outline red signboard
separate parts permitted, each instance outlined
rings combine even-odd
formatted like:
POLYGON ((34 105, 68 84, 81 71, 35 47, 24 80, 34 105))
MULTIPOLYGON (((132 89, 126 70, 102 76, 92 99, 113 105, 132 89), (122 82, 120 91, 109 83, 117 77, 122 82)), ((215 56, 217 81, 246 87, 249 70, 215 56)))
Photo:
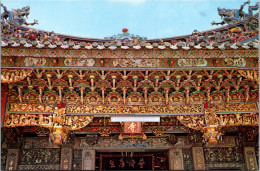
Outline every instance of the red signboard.
POLYGON ((141 122, 124 122, 124 134, 141 134, 141 122))

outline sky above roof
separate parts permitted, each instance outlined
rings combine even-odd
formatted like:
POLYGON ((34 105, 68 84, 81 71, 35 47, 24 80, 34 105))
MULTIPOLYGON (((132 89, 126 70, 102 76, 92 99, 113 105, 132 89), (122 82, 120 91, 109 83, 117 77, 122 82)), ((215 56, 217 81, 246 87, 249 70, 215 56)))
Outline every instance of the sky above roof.
MULTIPOLYGON (((30 14, 27 21, 32 23, 34 19, 38 20, 39 24, 32 27, 34 28, 47 31, 53 31, 58 33, 83 37, 100 38, 109 37, 122 32, 122 28, 128 28, 130 33, 151 39, 156 38, 163 38, 191 34, 195 30, 202 31, 219 27, 210 25, 212 21, 218 22, 222 21, 217 11, 218 7, 230 9, 237 9, 247 0, 160 0, 76 0, 2 0, 2 2, 9 9, 21 8, 25 6, 30 6, 30 14)), ((258 0, 251 0, 251 5, 255 5, 258 0)), ((246 5, 243 11, 248 12, 248 5, 246 5)))

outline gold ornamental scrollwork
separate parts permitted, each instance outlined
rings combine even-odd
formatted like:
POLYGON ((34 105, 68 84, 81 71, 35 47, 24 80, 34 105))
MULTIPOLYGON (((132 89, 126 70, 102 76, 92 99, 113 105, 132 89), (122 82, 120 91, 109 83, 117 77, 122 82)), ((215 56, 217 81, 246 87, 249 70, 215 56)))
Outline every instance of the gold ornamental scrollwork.
POLYGON ((249 70, 238 70, 239 74, 244 77, 252 81, 260 82, 259 81, 259 72, 260 71, 251 69, 249 70))
POLYGON ((180 115, 176 117, 178 118, 177 119, 184 125, 190 128, 197 130, 201 130, 205 125, 204 120, 204 116, 202 115, 180 115))
POLYGON ((26 112, 43 113, 53 113, 54 111, 54 106, 53 104, 35 103, 22 103, 10 102, 12 103, 8 103, 8 112, 19 112, 23 113, 26 112))
POLYGON ((31 74, 33 70, 31 69, 1 69, 1 83, 12 83, 20 81, 24 79, 31 74))
POLYGON ((83 113, 86 114, 105 114, 103 113, 112 114, 134 114, 139 113, 143 114, 147 113, 151 114, 166 113, 185 114, 184 113, 198 114, 202 114, 203 112, 203 108, 201 104, 185 105, 134 105, 98 105, 68 104, 67 107, 67 112, 71 114, 83 113))
POLYGON ((234 112, 257 112, 258 110, 258 108, 257 103, 232 103, 228 104, 218 104, 214 105, 216 106, 216 111, 217 113, 224 112, 229 112, 227 113, 234 112))

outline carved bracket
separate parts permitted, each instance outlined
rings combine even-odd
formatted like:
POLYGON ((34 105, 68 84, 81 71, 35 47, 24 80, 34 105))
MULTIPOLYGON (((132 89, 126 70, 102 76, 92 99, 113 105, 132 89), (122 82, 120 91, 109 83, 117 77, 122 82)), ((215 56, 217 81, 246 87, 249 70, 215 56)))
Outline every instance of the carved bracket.
POLYGON ((246 113, 224 114, 217 114, 216 109, 217 108, 213 107, 211 108, 205 109, 205 115, 183 115, 177 116, 177 119, 183 124, 188 127, 192 129, 199 130, 204 133, 205 142, 207 141, 211 143, 217 143, 220 138, 223 134, 222 130, 221 132, 222 127, 231 126, 258 126, 259 124, 259 118, 258 113, 246 113))
POLYGON ((238 70, 239 74, 240 74, 244 77, 250 80, 254 81, 259 82, 259 71, 258 70, 254 70, 250 69, 252 70, 238 70))
POLYGON ((1 83, 12 83, 17 82, 23 80, 23 79, 31 74, 33 70, 31 69, 1 69, 1 83))
POLYGON ((87 125, 93 120, 93 116, 66 116, 65 112, 65 108, 61 108, 55 107, 54 112, 52 115, 37 114, 20 114, 6 113, 4 124, 4 127, 9 127, 30 126, 35 126, 44 127, 50 129, 51 133, 50 132, 50 139, 54 140, 55 145, 56 144, 62 145, 62 141, 66 140, 68 132, 71 131, 79 129, 86 126, 87 125))

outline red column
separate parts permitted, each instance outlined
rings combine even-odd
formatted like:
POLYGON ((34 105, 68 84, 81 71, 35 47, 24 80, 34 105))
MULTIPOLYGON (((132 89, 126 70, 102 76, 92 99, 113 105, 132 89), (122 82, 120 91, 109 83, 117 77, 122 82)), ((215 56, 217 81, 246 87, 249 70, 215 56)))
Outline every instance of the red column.
POLYGON ((1 84, 1 128, 3 125, 4 115, 5 111, 6 101, 6 97, 7 85, 5 84, 1 84))

